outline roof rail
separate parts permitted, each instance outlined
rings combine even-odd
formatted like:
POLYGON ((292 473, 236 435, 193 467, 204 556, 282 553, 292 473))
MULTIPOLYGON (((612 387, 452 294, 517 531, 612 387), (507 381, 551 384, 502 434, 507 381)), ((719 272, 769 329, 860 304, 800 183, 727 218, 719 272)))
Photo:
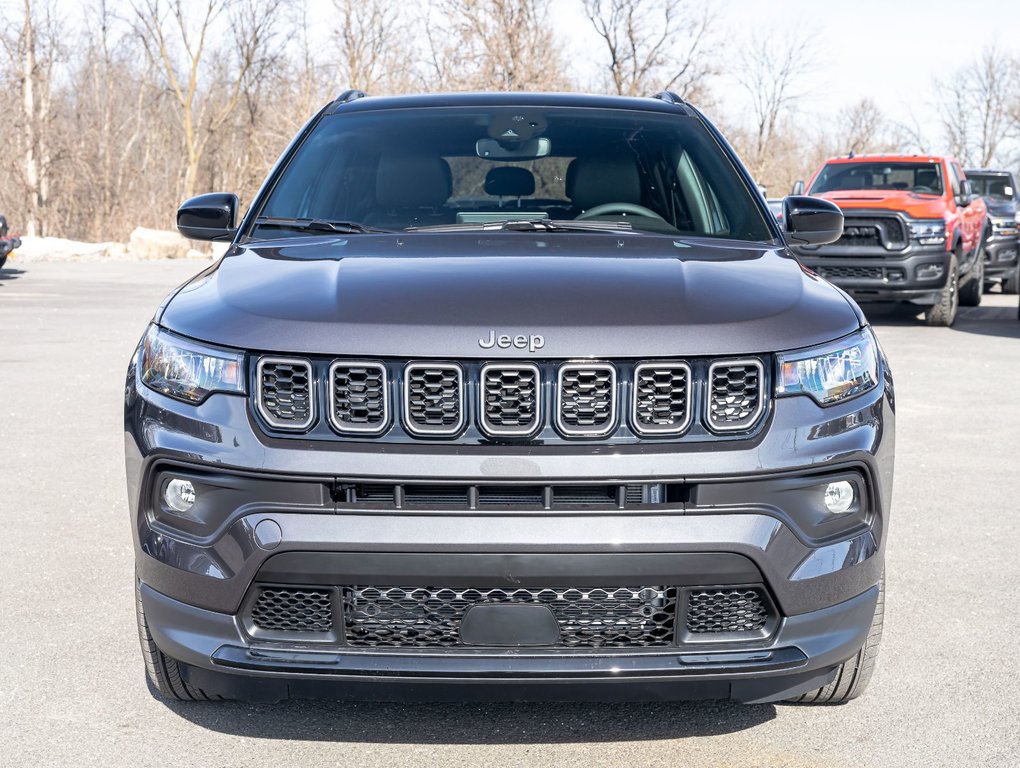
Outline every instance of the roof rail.
POLYGON ((354 89, 350 89, 341 93, 334 101, 335 104, 340 104, 349 102, 357 99, 366 97, 368 95, 363 91, 354 89))
POLYGON ((653 98, 661 100, 679 106, 688 106, 687 102, 674 92, 665 90, 655 94, 653 98))

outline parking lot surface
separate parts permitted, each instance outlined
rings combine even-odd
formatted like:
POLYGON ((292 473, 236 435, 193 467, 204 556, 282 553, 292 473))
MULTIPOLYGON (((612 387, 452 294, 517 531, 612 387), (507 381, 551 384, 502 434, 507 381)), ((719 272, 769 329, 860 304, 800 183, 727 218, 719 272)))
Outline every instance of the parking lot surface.
POLYGON ((136 635, 132 598, 132 549, 123 478, 122 396, 125 365, 161 296, 205 265, 194 262, 27 264, 15 261, 0 275, 0 766, 76 765, 121 766, 413 765, 452 766, 638 765, 645 766, 1020 766, 1020 503, 1020 329, 1016 296, 988 295, 980 308, 964 309, 953 329, 926 328, 909 310, 868 310, 894 369, 898 412, 897 472, 888 556, 885 636, 876 674, 865 697, 842 707, 744 706, 728 703, 414 705, 292 702, 275 705, 164 704, 146 688, 136 635))

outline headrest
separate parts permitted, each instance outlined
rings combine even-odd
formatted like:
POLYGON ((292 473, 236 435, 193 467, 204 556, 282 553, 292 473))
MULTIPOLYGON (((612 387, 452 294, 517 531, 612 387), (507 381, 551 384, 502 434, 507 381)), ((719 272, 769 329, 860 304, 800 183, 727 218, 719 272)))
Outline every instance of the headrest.
POLYGON ((524 168, 509 166, 491 168, 485 176, 484 189, 487 195, 503 197, 522 197, 534 194, 536 186, 532 172, 524 168))
POLYGON ((924 186, 933 187, 937 185, 938 175, 934 168, 915 171, 915 186, 924 186))
POLYGON ((613 156, 583 157, 576 158, 568 166, 566 178, 566 193, 575 206, 584 209, 611 202, 641 203, 641 185, 639 173, 633 157, 621 154, 613 156))
POLYGON ((452 177, 449 164, 442 157, 414 155, 409 153, 385 154, 380 159, 377 172, 376 189, 376 200, 379 205, 386 208, 434 208, 442 206, 449 198, 452 192, 452 177))

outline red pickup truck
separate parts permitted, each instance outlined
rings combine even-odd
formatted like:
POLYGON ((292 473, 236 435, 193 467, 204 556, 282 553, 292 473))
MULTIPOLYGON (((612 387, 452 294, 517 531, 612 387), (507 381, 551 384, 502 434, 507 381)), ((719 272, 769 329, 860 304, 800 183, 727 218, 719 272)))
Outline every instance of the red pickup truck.
POLYGON ((981 302, 984 278, 983 248, 990 227, 984 201, 974 194, 959 163, 951 157, 920 155, 875 155, 828 159, 814 174, 806 192, 833 201, 844 211, 845 223, 842 238, 830 245, 794 247, 802 263, 861 301, 908 301, 925 307, 925 318, 928 325, 952 326, 959 305, 976 306, 981 302))

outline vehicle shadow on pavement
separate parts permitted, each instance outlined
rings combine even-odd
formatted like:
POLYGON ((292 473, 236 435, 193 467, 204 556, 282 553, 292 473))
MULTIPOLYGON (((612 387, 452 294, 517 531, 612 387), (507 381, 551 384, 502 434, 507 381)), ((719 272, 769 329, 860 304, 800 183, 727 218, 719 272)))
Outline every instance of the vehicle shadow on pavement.
MULTIPOLYGON (((1018 310, 1015 301, 1006 306, 997 306, 961 307, 956 321, 950 330, 954 332, 959 332, 1008 338, 1020 338, 1020 323, 1017 318, 1018 310)), ((906 304, 869 305, 863 304, 862 308, 873 327, 922 327, 924 323, 919 308, 906 304)))
POLYGON ((429 704, 363 703, 312 701, 290 701, 277 704, 207 703, 165 703, 172 711, 200 727, 235 736, 281 740, 434 745, 445 744, 468 745, 571 743, 646 741, 727 734, 755 727, 776 718, 775 705, 744 705, 730 701, 664 702, 649 703, 429 704))
POLYGON ((25 274, 25 270, 4 267, 0 272, 0 287, 3 287, 2 282, 15 280, 22 275, 25 274))

